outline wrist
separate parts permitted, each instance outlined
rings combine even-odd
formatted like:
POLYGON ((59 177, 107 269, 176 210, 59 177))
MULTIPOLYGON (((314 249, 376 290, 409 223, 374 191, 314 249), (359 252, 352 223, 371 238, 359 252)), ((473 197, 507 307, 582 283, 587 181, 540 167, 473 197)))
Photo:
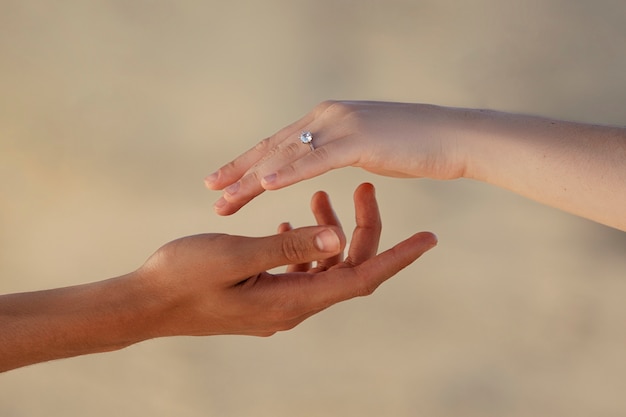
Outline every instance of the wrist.
POLYGON ((112 306, 115 311, 112 316, 115 320, 111 327, 114 331, 119 342, 123 347, 158 337, 165 336, 161 329, 161 324, 167 302, 154 287, 151 272, 141 268, 133 272, 115 279, 120 282, 112 283, 113 287, 108 291, 115 291, 118 286, 117 301, 113 302, 112 306), (115 309, 115 305, 120 305, 119 309, 115 309))
POLYGON ((152 300, 145 292, 145 287, 135 272, 118 277, 75 287, 75 291, 69 294, 66 302, 71 303, 74 299, 74 307, 63 314, 68 317, 68 322, 73 319, 73 326, 65 327, 62 316, 59 320, 61 332, 67 332, 68 344, 75 343, 76 347, 85 351, 76 354, 104 352, 118 350, 150 338, 150 320, 151 314, 154 309, 152 300))
POLYGON ((426 155, 430 155, 425 162, 429 164, 424 168, 428 178, 440 180, 449 180, 463 178, 472 178, 474 166, 474 157, 477 151, 477 133, 480 129, 480 125, 484 122, 484 116, 481 111, 470 109, 418 104, 417 112, 422 116, 418 118, 419 125, 417 130, 424 136, 418 140, 429 145, 430 149, 426 148, 426 155))
POLYGON ((448 122, 448 145, 444 147, 449 165, 456 176, 452 178, 462 178, 488 182, 491 175, 489 171, 502 160, 500 147, 504 145, 498 138, 502 136, 500 121, 500 112, 489 110, 457 108, 451 110, 451 116, 448 122))

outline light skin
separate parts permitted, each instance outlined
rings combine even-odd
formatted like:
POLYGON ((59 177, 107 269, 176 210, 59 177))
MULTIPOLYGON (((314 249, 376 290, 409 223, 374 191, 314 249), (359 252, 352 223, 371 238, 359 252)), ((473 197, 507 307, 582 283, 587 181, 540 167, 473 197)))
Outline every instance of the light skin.
POLYGON ((149 339, 178 335, 199 336, 229 334, 263 336, 290 329, 309 317, 336 303, 355 297, 369 295, 381 284, 436 245, 436 237, 429 232, 418 233, 377 256, 381 225, 373 185, 364 183, 354 192, 356 227, 345 259, 346 237, 325 193, 319 192, 312 197, 311 207, 318 225, 294 229, 287 223, 280 224, 277 235, 262 237, 246 237, 221 234, 204 234, 186 237, 168 243, 155 252, 138 270, 122 276, 87 284, 49 290, 0 296, 0 372, 36 363, 86 354, 116 350, 149 339), (286 273, 272 274, 266 270, 288 264, 286 273))
POLYGON ((224 190, 223 195, 215 204, 215 211, 221 215, 231 215, 265 190, 276 190, 337 168, 355 166, 380 175, 405 178, 427 178, 443 180, 465 178, 480 181, 503 188, 548 205, 626 232, 626 128, 585 124, 539 117, 486 110, 444 107, 425 104, 406 103, 342 101, 328 101, 320 104, 302 118, 262 141, 206 178, 207 187, 214 190, 224 190), (312 131, 315 151, 298 141, 301 131, 312 131))

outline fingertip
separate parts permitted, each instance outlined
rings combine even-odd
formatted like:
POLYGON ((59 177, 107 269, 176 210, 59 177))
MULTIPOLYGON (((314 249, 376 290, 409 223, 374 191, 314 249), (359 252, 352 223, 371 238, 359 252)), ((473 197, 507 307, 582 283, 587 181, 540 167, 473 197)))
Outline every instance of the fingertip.
POLYGON ((293 230, 293 228, 290 222, 283 222, 278 226, 277 231, 280 235, 280 233, 284 233, 288 231, 293 230))
POLYGON ((216 212, 221 212, 227 204, 226 198, 222 197, 220 199, 215 202, 213 207, 216 212))
POLYGON ((216 214, 223 216, 227 216, 235 213, 241 208, 238 206, 236 206, 230 203, 223 197, 215 202, 213 208, 216 214))
POLYGON ((207 188, 212 190, 216 190, 218 189, 217 184, 217 182, 219 178, 219 171, 216 171, 211 174, 205 177, 204 179, 204 183, 207 188))
POLYGON ((376 204, 376 191, 374 185, 368 182, 366 182, 359 185, 355 190, 353 197, 355 202, 360 201, 370 201, 376 204))
POLYGON ((435 233, 429 232, 419 232, 417 234, 424 243, 430 246, 429 249, 438 245, 438 237, 435 233))
POLYGON ((409 250, 412 252, 418 257, 422 254, 428 251, 437 246, 438 242, 438 236, 431 232, 418 232, 404 241, 411 249, 409 250))
POLYGON ((324 191, 316 191, 312 196, 310 205, 312 210, 314 210, 318 207, 320 203, 324 203, 325 204, 330 202, 330 198, 328 194, 324 191))
POLYGON ((365 183, 361 183, 357 188, 357 191, 371 191, 369 192, 375 193, 375 186, 371 183, 367 182, 363 182, 365 183))

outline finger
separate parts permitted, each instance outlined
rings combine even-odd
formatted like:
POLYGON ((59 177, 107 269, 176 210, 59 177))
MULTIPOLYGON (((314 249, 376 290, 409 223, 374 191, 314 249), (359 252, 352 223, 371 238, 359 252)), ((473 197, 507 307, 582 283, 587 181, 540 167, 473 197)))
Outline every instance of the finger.
POLYGON ((251 166, 262 158, 265 150, 275 146, 276 139, 269 137, 257 143, 254 147, 249 149, 205 178, 204 181, 207 188, 214 190, 218 190, 222 189, 238 180, 251 166))
POLYGON ((232 199, 233 198, 225 193, 214 203, 213 208, 216 214, 223 216, 231 215, 237 212, 244 206, 253 199, 265 191, 259 188, 251 194, 246 195, 246 198, 232 199))
POLYGON ((266 190, 276 190, 298 182, 318 176, 327 172, 333 169, 349 166, 358 166, 358 156, 357 149, 352 142, 345 137, 331 138, 325 138, 322 136, 318 142, 324 142, 323 145, 316 147, 314 151, 310 151, 304 154, 299 158, 294 160, 279 167, 275 171, 267 173, 260 181, 262 187, 266 190))
POLYGON ((345 262, 350 265, 358 265, 371 258, 377 254, 379 242, 382 230, 382 224, 375 194, 375 189, 373 185, 368 183, 363 183, 357 188, 354 195, 356 227, 353 233, 348 255, 345 262))
POLYGON ((309 151, 308 147, 304 145, 296 138, 290 138, 277 145, 268 151, 266 155, 256 164, 249 169, 239 180, 227 186, 224 190, 222 197, 214 207, 217 213, 223 215, 231 214, 237 211, 251 200, 265 191, 261 184, 261 178, 279 167, 277 164, 281 164, 290 162, 309 151))
POLYGON ((228 264, 233 266, 237 271, 236 275, 243 277, 253 275, 266 270, 285 265, 295 265, 335 256, 345 248, 346 239, 341 229, 335 226, 309 226, 266 237, 255 238, 232 236, 228 243, 233 247, 222 248, 224 253, 230 253, 232 258, 228 264))
POLYGON ((293 228, 289 222, 283 222, 278 226, 277 231, 278 234, 284 233, 288 231, 293 230, 293 228))
MULTIPOLYGON (((221 169, 205 179, 205 184, 210 188, 219 186, 211 183, 212 179, 215 175, 227 177, 231 175, 234 182, 227 184, 219 184, 224 185, 222 197, 215 202, 214 207, 215 212, 220 215, 229 215, 234 213, 265 190, 260 186, 260 180, 255 180, 255 173, 259 172, 255 170, 256 164, 251 167, 246 166, 246 171, 240 173, 234 170, 229 174, 227 169, 221 169)), ((258 144, 256 148, 273 146, 266 152, 270 153, 277 147, 270 144, 272 137, 258 144)), ((266 156, 260 154, 265 152, 257 149, 253 149, 248 152, 257 152, 261 162, 266 156)), ((231 164, 238 162, 235 159, 231 164)))
POLYGON ((330 225, 341 226, 340 221, 331 205, 330 199, 327 193, 323 191, 318 191, 312 196, 311 203, 311 209, 318 224, 321 225, 330 225))
POLYGON ((261 183, 261 179, 285 165, 291 163, 311 151, 308 145, 302 143, 299 138, 300 131, 289 136, 286 136, 283 141, 267 151, 261 160, 256 163, 247 171, 243 175, 240 179, 224 188, 224 192, 222 197, 214 207, 216 212, 221 215, 226 215, 233 214, 250 201, 265 191, 261 183))
MULTIPOLYGON (((341 224, 335 212, 332 207, 328 194, 322 191, 319 191, 312 196, 311 203, 311 209, 314 215, 318 225, 332 225, 341 228, 341 224)), ((340 253, 332 257, 318 261, 316 266, 315 271, 322 271, 327 269, 343 260, 343 254, 341 251, 340 253)))
POLYGON ((384 282, 412 263, 424 253, 435 246, 437 242, 436 236, 429 232, 422 232, 416 234, 386 251, 354 267, 332 269, 315 275, 292 296, 299 298, 292 300, 311 310, 322 309, 341 301, 360 296, 370 295, 384 282))
POLYGON ((300 119, 280 130, 273 135, 259 142, 254 146, 233 160, 205 178, 205 184, 209 189, 216 190, 222 189, 234 183, 244 176, 247 171, 255 164, 262 160, 268 153, 285 140, 311 121, 314 115, 311 112, 300 119))
MULTIPOLYGON (((344 139, 349 138, 353 131, 350 127, 350 123, 340 120, 351 112, 341 105, 337 106, 338 102, 329 100, 319 104, 302 120, 307 122, 297 127, 304 131, 311 132, 313 136, 312 145, 314 151, 303 154, 301 158, 285 158, 284 155, 277 154, 272 157, 276 160, 266 167, 272 166, 276 168, 272 170, 265 169, 265 174, 260 177, 262 186, 267 190, 280 188, 321 174, 331 169, 358 164, 359 144, 346 144, 344 139)), ((291 134, 296 134, 295 130, 291 134)))
MULTIPOLYGON (((310 261, 305 263, 297 264, 287 266, 286 271, 287 273, 294 272, 305 272, 311 269, 311 265, 310 261)), ((280 224, 277 231, 279 235, 280 234, 293 230, 293 228, 290 223, 286 222, 280 224)))

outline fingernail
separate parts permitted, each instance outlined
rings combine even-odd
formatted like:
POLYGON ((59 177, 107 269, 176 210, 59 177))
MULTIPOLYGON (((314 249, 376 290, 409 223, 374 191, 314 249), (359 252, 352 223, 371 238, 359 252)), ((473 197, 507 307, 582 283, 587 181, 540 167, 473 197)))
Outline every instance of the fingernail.
POLYGON ((240 188, 240 182, 236 182, 225 188, 224 191, 230 195, 234 195, 240 188))
POLYGON ((209 175, 210 176, 205 177, 205 181, 211 183, 215 182, 218 178, 219 176, 219 172, 217 171, 209 175))
POLYGON ((226 205, 227 201, 222 197, 222 198, 215 202, 214 207, 215 210, 218 210, 222 208, 226 205))
POLYGON ((277 175, 276 173, 273 173, 269 175, 264 177, 262 181, 266 184, 270 184, 276 181, 277 175))
POLYGON ((315 238, 315 245, 318 250, 325 252, 336 252, 340 247, 340 242, 339 238, 334 231, 327 229, 319 233, 315 238))

